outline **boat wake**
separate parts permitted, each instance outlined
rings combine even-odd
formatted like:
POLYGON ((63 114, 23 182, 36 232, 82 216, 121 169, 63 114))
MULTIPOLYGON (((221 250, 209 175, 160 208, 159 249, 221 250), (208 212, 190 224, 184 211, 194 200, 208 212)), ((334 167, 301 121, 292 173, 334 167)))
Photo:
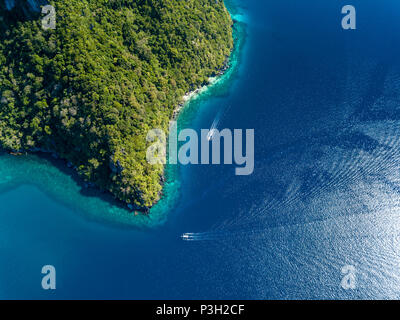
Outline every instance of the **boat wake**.
POLYGON ((209 130, 209 132, 207 136, 207 140, 210 142, 217 129, 218 125, 220 121, 221 115, 221 111, 216 117, 213 122, 209 130))
POLYGON ((254 235, 257 231, 258 230, 238 231, 222 231, 214 230, 216 231, 212 231, 197 233, 185 233, 181 236, 182 240, 187 241, 216 241, 229 239, 233 239, 239 237, 244 238, 245 236, 249 236, 254 235))
POLYGON ((230 110, 231 106, 228 107, 220 110, 214 120, 209 130, 209 132, 207 136, 207 140, 210 141, 213 137, 218 128, 218 126, 221 120, 226 113, 230 110))
POLYGON ((181 237, 183 241, 208 241, 206 240, 212 241, 219 240, 220 236, 218 233, 210 232, 204 232, 202 233, 184 233, 181 237))
POLYGON ((265 227, 262 226, 249 228, 222 230, 213 230, 197 233, 185 233, 180 237, 186 241, 232 241, 236 243, 242 241, 263 240, 263 243, 269 242, 280 243, 290 242, 294 239, 310 240, 311 241, 316 238, 320 241, 326 241, 333 243, 350 239, 381 239, 388 238, 395 239, 396 243, 400 243, 400 214, 398 209, 383 210, 373 213, 365 213, 361 215, 356 214, 307 222, 288 225, 265 227))

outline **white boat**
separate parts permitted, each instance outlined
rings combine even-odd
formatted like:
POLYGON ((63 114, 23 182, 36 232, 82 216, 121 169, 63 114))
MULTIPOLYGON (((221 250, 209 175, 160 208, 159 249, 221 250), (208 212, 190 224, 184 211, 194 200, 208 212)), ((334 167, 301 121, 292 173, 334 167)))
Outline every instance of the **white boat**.
POLYGON ((180 237, 184 240, 190 240, 190 236, 191 238, 190 234, 186 233, 184 234, 180 237))
POLYGON ((209 131, 207 135, 207 139, 209 142, 212 138, 214 134, 214 129, 213 129, 209 131))

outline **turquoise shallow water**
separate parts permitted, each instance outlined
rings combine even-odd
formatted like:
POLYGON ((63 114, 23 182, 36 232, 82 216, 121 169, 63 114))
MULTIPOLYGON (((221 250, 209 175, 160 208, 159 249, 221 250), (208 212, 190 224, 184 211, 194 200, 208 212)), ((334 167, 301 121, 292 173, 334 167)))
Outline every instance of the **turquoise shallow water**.
POLYGON ((121 298, 152 299, 199 298, 289 299, 294 298, 319 299, 399 298, 400 286, 400 180, 399 113, 400 71, 400 7, 397 0, 386 0, 379 7, 374 0, 352 0, 358 12, 358 28, 356 32, 344 32, 340 26, 342 1, 236 0, 229 2, 231 12, 239 21, 236 32, 238 47, 230 72, 216 85, 191 102, 180 115, 178 127, 198 130, 211 127, 215 119, 219 119, 218 128, 255 128, 255 170, 252 176, 236 177, 233 166, 169 166, 166 196, 147 217, 133 217, 117 205, 82 188, 67 169, 43 158, 0 155, 0 298, 121 298), (57 291, 49 292, 41 290, 41 267, 46 264, 55 265, 57 272, 57 291), (342 288, 342 268, 349 265, 356 269, 356 287, 350 291, 342 288), (181 241, 180 234, 192 232, 191 241, 181 241))

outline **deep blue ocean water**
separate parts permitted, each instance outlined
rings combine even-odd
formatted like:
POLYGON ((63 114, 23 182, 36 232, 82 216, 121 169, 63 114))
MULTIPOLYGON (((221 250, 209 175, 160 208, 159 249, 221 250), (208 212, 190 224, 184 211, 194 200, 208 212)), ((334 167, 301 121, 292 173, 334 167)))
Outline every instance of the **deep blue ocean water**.
POLYGON ((133 218, 115 204, 84 189, 69 171, 55 161, 34 156, 22 157, 0 155, 0 298, 64 299, 68 298, 201 299, 283 299, 300 298, 313 299, 400 298, 400 7, 398 0, 351 0, 357 11, 357 30, 344 31, 341 27, 341 8, 350 1, 294 0, 229 0, 230 11, 237 20, 235 36, 237 45, 230 72, 217 84, 188 105, 179 117, 179 128, 209 129, 216 117, 220 117, 218 128, 255 129, 255 170, 253 176, 234 176, 234 166, 205 166, 169 167, 165 198, 154 208, 150 217, 133 218), (41 289, 41 268, 49 263, 57 269, 57 289, 51 292, 41 289), (356 286, 354 290, 343 290, 341 268, 351 264, 356 269, 356 286), (192 241, 184 241, 179 237, 186 232, 194 233, 192 241))

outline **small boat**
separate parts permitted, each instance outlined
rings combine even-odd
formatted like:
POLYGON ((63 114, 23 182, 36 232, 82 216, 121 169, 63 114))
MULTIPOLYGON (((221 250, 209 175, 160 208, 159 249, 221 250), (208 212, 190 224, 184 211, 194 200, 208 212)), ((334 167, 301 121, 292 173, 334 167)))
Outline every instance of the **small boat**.
POLYGON ((180 237, 184 240, 190 240, 190 234, 186 233, 184 234, 180 237))
POLYGON ((213 135, 213 131, 209 131, 208 135, 207 136, 207 140, 210 141, 211 140, 213 135))

